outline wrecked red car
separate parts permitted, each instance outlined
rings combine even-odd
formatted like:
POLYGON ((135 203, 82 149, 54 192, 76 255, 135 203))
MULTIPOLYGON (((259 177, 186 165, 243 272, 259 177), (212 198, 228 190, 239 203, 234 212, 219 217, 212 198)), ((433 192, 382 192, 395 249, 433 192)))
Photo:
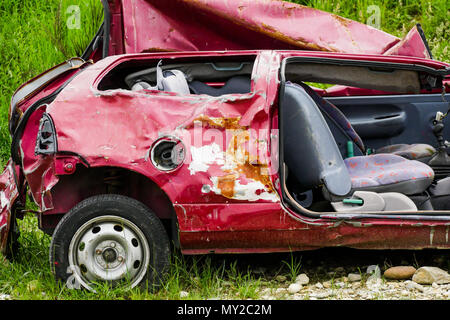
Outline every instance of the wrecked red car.
MULTIPOLYGON (((22 216, 27 193, 38 206, 39 227, 52 236, 49 261, 57 279, 74 281, 88 290, 93 282, 128 280, 131 287, 144 283, 156 285, 169 266, 171 240, 186 254, 279 252, 337 246, 377 249, 449 248, 450 208, 450 162, 448 155, 450 128, 444 120, 449 108, 450 65, 421 57, 382 54, 343 53, 294 50, 279 39, 269 41, 267 33, 260 33, 260 50, 223 47, 227 51, 197 51, 153 52, 143 38, 138 41, 130 33, 144 18, 143 12, 159 12, 178 3, 192 10, 203 10, 202 3, 221 5, 222 1, 168 1, 167 6, 156 11, 157 1, 136 1, 141 8, 117 1, 105 2, 105 23, 82 57, 72 59, 46 72, 19 88, 12 98, 9 124, 12 136, 11 159, 1 177, 0 194, 2 208, 0 219, 2 250, 7 252, 15 238, 15 221, 22 216)), ((242 8, 240 18, 252 12, 250 7, 242 8)), ((271 8, 282 8, 271 2, 262 2, 271 8)), ((248 33, 259 32, 250 26, 248 33)))

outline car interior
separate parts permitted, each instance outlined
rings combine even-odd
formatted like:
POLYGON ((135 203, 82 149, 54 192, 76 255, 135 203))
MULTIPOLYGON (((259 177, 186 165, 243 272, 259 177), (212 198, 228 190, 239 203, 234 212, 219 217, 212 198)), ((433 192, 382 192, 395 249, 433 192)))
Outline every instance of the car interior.
POLYGON ((150 65, 155 63, 145 63, 135 66, 132 62, 128 63, 124 63, 115 68, 101 80, 98 86, 98 90, 122 89, 135 91, 146 90, 153 90, 169 92, 173 92, 184 95, 189 94, 204 94, 216 97, 227 94, 243 94, 251 92, 251 78, 255 57, 252 56, 245 59, 224 59, 220 60, 195 62, 191 61, 172 63, 165 63, 161 60, 157 62, 156 66, 143 68, 142 65, 150 65))
MULTIPOLYGON (((438 95, 422 94, 424 90, 437 89, 443 79, 424 70, 414 70, 402 67, 352 63, 334 63, 307 61, 286 64, 280 97, 280 122, 285 179, 285 192, 298 211, 315 212, 394 214, 431 214, 450 215, 450 163, 447 150, 450 146, 444 139, 450 132, 444 125, 444 119, 449 108, 449 103, 438 95), (389 92, 389 95, 379 95, 375 97, 323 97, 308 83, 340 85, 389 92), (433 116, 432 125, 427 122, 430 112, 433 116)), ((143 68, 142 64, 124 63, 105 76, 97 87, 101 90, 122 89, 134 91, 154 90, 184 94, 204 94, 216 97, 227 94, 243 94, 251 92, 251 80, 254 58, 246 60, 192 61, 163 64, 161 60, 149 68, 143 68)))
MULTIPOLYGON (((421 99, 426 100, 428 95, 419 94, 425 89, 424 75, 418 71, 354 66, 306 63, 286 64, 285 71, 284 88, 280 96, 281 121, 285 179, 285 191, 301 210, 306 209, 310 212, 363 213, 388 215, 401 213, 410 215, 437 214, 450 215, 446 210, 450 210, 450 178, 442 169, 449 166, 447 150, 448 146, 444 138, 444 116, 449 108, 448 102, 439 95, 434 95, 436 99, 435 106, 441 110, 437 111, 432 125, 428 128, 435 138, 434 142, 424 143, 424 138, 416 131, 415 135, 405 136, 403 143, 388 145, 389 139, 380 139, 390 128, 390 117, 386 116, 386 122, 381 122, 378 130, 383 131, 378 135, 377 148, 372 149, 366 146, 364 140, 352 126, 352 122, 340 109, 345 109, 345 105, 337 106, 317 93, 307 82, 348 85, 363 88, 374 89, 409 97, 413 101, 420 104, 421 99), (413 141, 414 137, 422 141, 413 141)), ((360 103, 360 108, 370 108, 372 103, 379 106, 376 100, 365 97, 365 102, 360 103)), ((395 95, 390 96, 384 95, 379 98, 390 100, 391 105, 395 100, 395 95)), ((438 84, 442 79, 435 78, 433 83, 438 84)), ((366 127, 371 127, 370 118, 366 122, 366 127)), ((403 105, 405 112, 412 112, 403 105)), ((428 108, 429 102, 421 107, 428 108)), ((376 136, 377 132, 370 133, 376 136)))

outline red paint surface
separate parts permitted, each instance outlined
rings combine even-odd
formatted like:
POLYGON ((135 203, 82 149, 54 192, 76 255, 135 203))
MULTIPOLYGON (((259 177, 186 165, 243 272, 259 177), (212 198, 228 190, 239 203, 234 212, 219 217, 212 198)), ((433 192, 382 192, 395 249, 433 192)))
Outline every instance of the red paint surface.
POLYGON ((110 50, 112 54, 167 51, 197 51, 263 49, 291 49, 314 50, 346 53, 400 55, 430 58, 425 45, 415 27, 403 40, 367 25, 315 9, 288 2, 276 1, 228 0, 140 0, 132 1, 110 0, 112 25, 110 50))

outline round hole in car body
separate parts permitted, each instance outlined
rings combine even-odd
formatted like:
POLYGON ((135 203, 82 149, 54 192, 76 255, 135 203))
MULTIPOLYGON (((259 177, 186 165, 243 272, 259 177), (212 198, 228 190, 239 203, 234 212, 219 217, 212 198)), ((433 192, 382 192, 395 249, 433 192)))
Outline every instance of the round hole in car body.
POLYGON ((175 170, 181 166, 185 159, 185 147, 181 140, 175 137, 167 136, 159 139, 155 142, 150 151, 152 164, 158 169, 162 171, 171 171, 175 170))

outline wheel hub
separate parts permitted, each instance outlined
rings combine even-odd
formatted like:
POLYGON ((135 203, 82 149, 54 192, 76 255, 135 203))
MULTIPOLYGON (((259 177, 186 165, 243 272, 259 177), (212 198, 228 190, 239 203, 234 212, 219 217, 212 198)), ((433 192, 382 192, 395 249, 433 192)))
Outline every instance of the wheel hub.
POLYGON ((114 241, 112 242, 108 240, 107 241, 103 241, 96 246, 95 251, 96 256, 95 261, 99 268, 103 269, 104 271, 114 269, 118 267, 125 259, 123 258, 127 255, 126 250, 120 243, 114 241))
POLYGON ((107 248, 109 249, 105 249, 102 254, 103 259, 108 263, 112 263, 112 262, 116 261, 117 257, 117 254, 115 250, 111 248, 107 248))

